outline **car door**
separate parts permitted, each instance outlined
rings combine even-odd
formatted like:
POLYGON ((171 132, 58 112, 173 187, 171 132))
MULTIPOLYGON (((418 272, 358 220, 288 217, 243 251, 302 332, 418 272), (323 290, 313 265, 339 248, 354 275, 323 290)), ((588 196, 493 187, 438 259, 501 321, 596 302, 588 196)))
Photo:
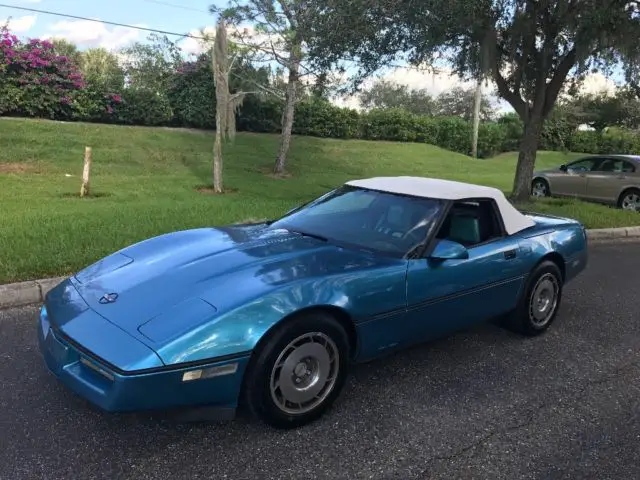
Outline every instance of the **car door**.
MULTIPOLYGON (((479 215, 480 231, 485 233, 478 238, 461 238, 452 234, 449 218, 437 237, 450 239, 465 244, 468 250, 468 259, 442 260, 423 258, 410 260, 407 272, 407 318, 408 342, 435 338, 506 312, 516 306, 518 294, 524 281, 524 262, 517 239, 504 234, 495 203, 491 199, 478 206, 481 211, 484 207, 491 215, 479 215)), ((455 205, 449 217, 454 218, 461 210, 455 211, 455 205)))
POLYGON ((618 201, 618 197, 620 193, 628 184, 635 171, 634 165, 629 161, 618 158, 605 158, 587 174, 587 187, 586 198, 595 201, 614 204, 618 201))
POLYGON ((568 196, 583 198, 586 194, 587 188, 587 174, 600 163, 600 157, 591 157, 573 162, 567 165, 565 171, 560 170, 549 177, 551 191, 553 195, 568 196))

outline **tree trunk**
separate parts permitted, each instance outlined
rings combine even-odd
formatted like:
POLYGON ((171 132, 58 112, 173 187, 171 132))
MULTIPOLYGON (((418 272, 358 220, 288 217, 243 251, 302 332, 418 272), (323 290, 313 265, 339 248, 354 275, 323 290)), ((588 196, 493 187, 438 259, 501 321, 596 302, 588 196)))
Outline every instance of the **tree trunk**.
POLYGON ((473 116, 473 127, 472 150, 472 157, 477 158, 478 135, 480 118, 480 111, 482 95, 482 78, 480 77, 477 84, 475 95, 474 107, 473 116))
POLYGON ((519 153, 512 193, 512 199, 518 202, 526 201, 530 198, 531 186, 537 151, 543 121, 542 117, 533 117, 525 124, 524 133, 520 145, 519 153))
POLYGON ((280 146, 274 169, 274 174, 279 175, 284 173, 286 159, 289 149, 294 118, 294 114, 297 89, 298 77, 300 61, 294 48, 291 55, 292 59, 290 68, 286 93, 285 105, 280 146))
POLYGON ((216 118, 216 130, 214 148, 213 173, 213 185, 215 193, 223 193, 222 170, 223 166, 222 153, 222 137, 220 117, 221 115, 221 109, 217 107, 216 118))

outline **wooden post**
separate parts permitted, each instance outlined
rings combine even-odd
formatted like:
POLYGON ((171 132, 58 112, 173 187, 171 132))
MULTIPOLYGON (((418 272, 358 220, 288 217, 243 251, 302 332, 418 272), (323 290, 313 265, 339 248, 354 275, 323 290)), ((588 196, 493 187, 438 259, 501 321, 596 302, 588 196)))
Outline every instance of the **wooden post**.
POLYGON ((92 155, 92 151, 91 147, 85 147, 84 165, 82 183, 80 194, 81 198, 90 194, 90 171, 92 155))

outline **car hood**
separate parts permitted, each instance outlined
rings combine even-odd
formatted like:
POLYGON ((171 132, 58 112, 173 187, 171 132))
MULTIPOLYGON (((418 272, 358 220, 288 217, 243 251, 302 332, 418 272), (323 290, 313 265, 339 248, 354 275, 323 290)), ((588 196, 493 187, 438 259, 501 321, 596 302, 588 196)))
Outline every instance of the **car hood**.
POLYGON ((310 277, 319 277, 375 265, 377 261, 370 255, 347 249, 282 229, 271 229, 264 226, 239 226, 235 227, 194 229, 159 236, 128 247, 101 260, 76 274, 72 279, 77 290, 88 305, 99 314, 124 330, 137 336, 141 333, 152 340, 163 337, 162 328, 171 329, 175 334, 175 323, 180 322, 183 331, 210 318, 215 314, 229 310, 270 290, 310 277), (145 323, 154 318, 162 318, 160 322, 154 320, 153 331, 145 331, 145 323), (189 312, 189 319, 184 318, 184 312, 189 312))

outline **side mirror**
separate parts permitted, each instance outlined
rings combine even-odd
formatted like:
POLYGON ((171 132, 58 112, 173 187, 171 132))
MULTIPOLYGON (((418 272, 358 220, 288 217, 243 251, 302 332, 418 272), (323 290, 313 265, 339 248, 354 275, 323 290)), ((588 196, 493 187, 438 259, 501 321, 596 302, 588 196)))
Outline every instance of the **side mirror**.
POLYGON ((568 169, 566 164, 561 164, 563 165, 560 165, 559 169, 564 172, 566 172, 568 169))
POLYGON ((468 250, 461 244, 450 240, 442 239, 438 243, 429 257, 433 259, 444 260, 465 259, 469 258, 468 250))

